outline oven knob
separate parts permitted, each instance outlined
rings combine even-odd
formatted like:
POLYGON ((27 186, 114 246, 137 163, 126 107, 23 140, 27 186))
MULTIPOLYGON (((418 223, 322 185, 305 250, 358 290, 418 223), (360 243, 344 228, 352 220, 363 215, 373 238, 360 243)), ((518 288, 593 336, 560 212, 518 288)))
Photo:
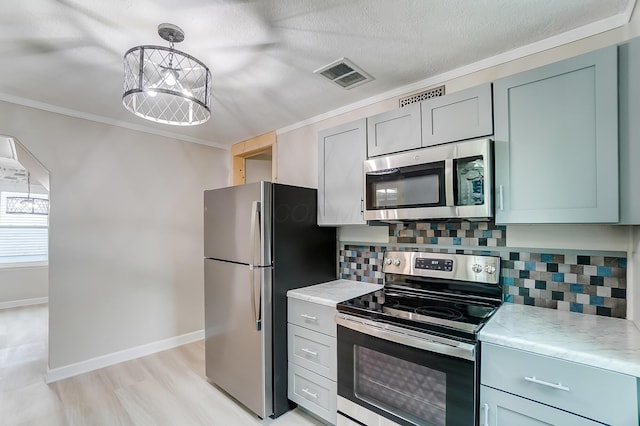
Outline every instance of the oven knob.
POLYGON ((482 265, 478 264, 473 264, 471 268, 474 273, 479 273, 483 271, 483 269, 482 265))
POLYGON ((393 265, 396 266, 400 266, 401 262, 401 260, 399 259, 394 259, 393 261, 393 265))
POLYGON ((384 260, 385 265, 390 265, 392 264, 392 260, 388 258, 384 260))
POLYGON ((485 265, 484 270, 487 274, 494 274, 496 269, 494 265, 485 265))

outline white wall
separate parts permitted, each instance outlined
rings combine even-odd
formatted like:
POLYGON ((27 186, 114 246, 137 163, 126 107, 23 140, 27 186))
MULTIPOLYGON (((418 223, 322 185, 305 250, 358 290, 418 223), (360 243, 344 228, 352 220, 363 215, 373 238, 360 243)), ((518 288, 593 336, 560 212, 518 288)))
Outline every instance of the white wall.
POLYGON ((0 306, 11 306, 13 302, 27 301, 29 299, 40 299, 48 296, 48 268, 46 265, 42 266, 23 266, 15 267, 5 266, 0 264, 0 306))
POLYGON ((203 225, 202 204, 203 190, 227 185, 229 173, 228 152, 216 149, 11 104, 0 102, 0 133, 15 136, 50 171, 51 185, 49 280, 50 334, 49 367, 53 369, 111 353, 203 329, 203 225))
POLYGON ((246 183, 250 183, 262 181, 272 181, 272 162, 271 158, 261 158, 247 158, 245 161, 245 177, 246 183))
MULTIPOLYGON (((317 131, 389 110, 397 108, 400 95, 337 115, 326 113, 327 118, 319 121, 312 119, 308 120, 309 124, 298 128, 294 126, 278 131, 278 182, 317 187, 317 131)), ((497 65, 452 79, 445 76, 430 78, 428 85, 416 92, 427 88, 445 84, 447 93, 451 93, 491 81, 503 77, 621 42, 640 35, 640 12, 636 11, 629 24, 613 30, 497 65)), ((507 245, 514 247, 545 248, 557 248, 587 250, 629 251, 631 228, 625 226, 593 225, 574 226, 569 225, 509 225, 507 235, 507 245)), ((340 234, 343 239, 366 242, 379 242, 382 238, 379 229, 358 229, 341 230, 340 234)), ((633 282, 628 283, 633 299, 629 299, 628 317, 633 318, 636 311, 640 320, 640 271, 633 282), (632 293, 635 286, 638 290, 632 293)), ((640 268, 640 259, 629 263, 629 277, 633 276, 634 262, 636 268, 640 268)), ((402 98, 412 92, 401 94, 402 98)))

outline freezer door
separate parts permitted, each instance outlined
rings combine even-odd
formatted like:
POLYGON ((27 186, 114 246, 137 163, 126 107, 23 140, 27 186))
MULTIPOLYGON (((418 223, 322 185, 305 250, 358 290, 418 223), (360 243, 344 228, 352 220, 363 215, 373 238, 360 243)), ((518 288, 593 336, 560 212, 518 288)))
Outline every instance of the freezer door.
POLYGON ((263 323, 265 298, 261 296, 262 277, 270 272, 271 268, 254 268, 229 262, 204 259, 205 289, 205 342, 206 376, 214 383, 262 418, 272 414, 271 389, 272 384, 270 358, 265 355, 267 350, 271 352, 270 334, 270 324, 263 323), (265 333, 265 325, 269 331, 265 333))
POLYGON ((271 228, 271 182, 259 182, 250 184, 205 191, 204 196, 204 257, 224 260, 251 265, 262 266, 269 266, 271 262, 270 232, 271 228))

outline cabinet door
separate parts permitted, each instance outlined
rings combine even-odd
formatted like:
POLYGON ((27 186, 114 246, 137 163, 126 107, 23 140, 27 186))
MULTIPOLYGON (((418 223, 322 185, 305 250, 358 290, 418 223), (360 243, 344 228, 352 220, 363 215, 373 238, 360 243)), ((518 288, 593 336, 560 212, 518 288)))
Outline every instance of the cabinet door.
POLYGON ((515 75, 494 82, 495 133, 496 223, 595 223, 618 222, 618 126, 617 103, 617 47, 613 46, 515 75))
POLYGON ((457 92, 441 97, 432 98, 421 103, 422 125, 422 146, 429 146, 449 142, 485 136, 493 134, 493 118, 491 84, 489 83, 484 85, 457 92))
POLYGON ((330 226, 356 224, 365 224, 363 213, 363 162, 366 158, 366 118, 357 121, 319 132, 318 143, 318 224, 330 226))
POLYGON ((547 426, 551 425, 560 426, 579 426, 602 425, 600 423, 527 399, 482 385, 480 391, 480 426, 547 426))
POLYGON ((636 164, 640 156, 640 98, 640 45, 640 38, 635 38, 619 46, 618 52, 619 82, 619 158, 620 206, 620 224, 640 224, 640 177, 640 167, 636 164))
POLYGON ((413 149, 421 147, 421 125, 420 104, 416 103, 397 109, 393 110, 367 118, 367 141, 368 157, 372 157, 397 152, 413 149))

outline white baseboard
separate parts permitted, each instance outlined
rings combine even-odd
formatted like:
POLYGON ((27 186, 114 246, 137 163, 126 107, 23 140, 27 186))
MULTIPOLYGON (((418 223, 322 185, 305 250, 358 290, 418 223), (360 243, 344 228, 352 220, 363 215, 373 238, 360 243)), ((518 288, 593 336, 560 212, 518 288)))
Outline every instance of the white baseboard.
POLYGON ((6 309, 25 306, 44 304, 48 303, 48 297, 40 297, 38 298, 34 298, 17 300, 13 301, 0 302, 0 309, 6 309))
POLYGON ((150 343, 93 358, 87 360, 57 368, 47 369, 46 382, 50 383, 102 368, 148 355, 204 339, 204 330, 199 330, 193 332, 150 343))

